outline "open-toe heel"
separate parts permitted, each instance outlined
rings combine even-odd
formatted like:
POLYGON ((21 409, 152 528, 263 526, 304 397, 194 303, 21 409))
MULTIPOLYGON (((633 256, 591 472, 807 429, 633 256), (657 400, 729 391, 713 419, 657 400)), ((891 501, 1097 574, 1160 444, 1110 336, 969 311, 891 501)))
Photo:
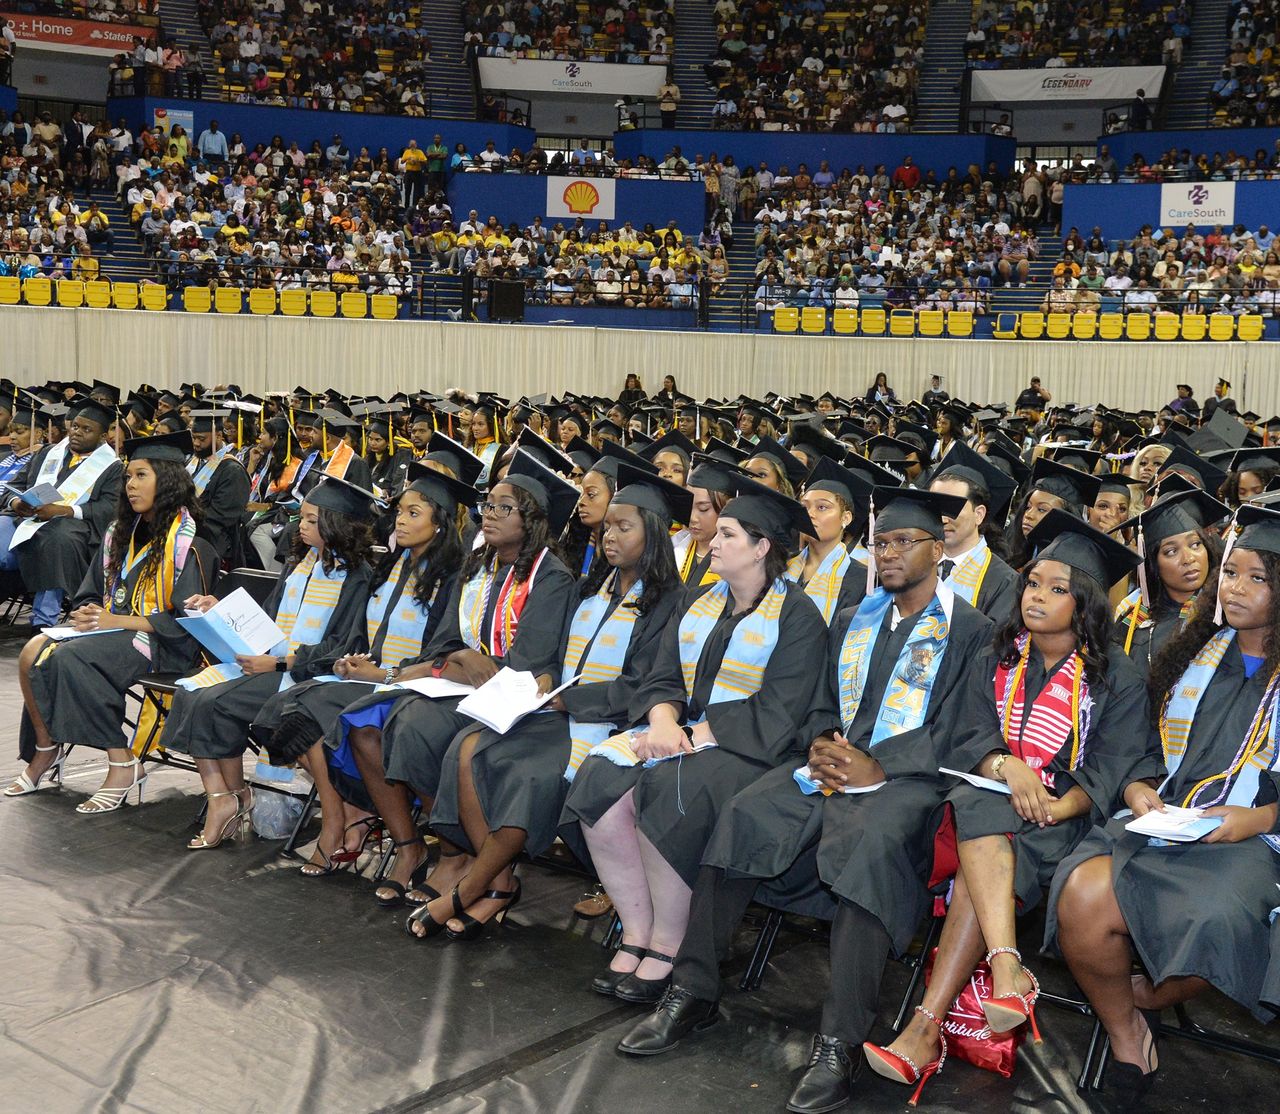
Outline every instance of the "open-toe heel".
POLYGON ((3 791, 5 797, 16 797, 38 792, 42 782, 48 779, 49 787, 62 787, 62 769, 65 757, 60 743, 47 747, 35 746, 36 751, 42 753, 53 751, 59 752, 54 762, 33 780, 25 771, 19 774, 16 780, 3 791))
MULTIPOLYGON (((410 882, 410 887, 404 897, 405 904, 416 907, 420 907, 442 896, 434 887, 424 884, 430 865, 426 859, 420 867, 420 873, 415 873, 410 882)), ((463 857, 466 853, 461 850, 445 851, 441 849, 439 859, 463 857)))
POLYGON ((410 914, 405 923, 406 932, 416 939, 424 939, 432 937, 445 930, 448 919, 465 917, 465 909, 459 895, 458 887, 454 886, 451 895, 453 909, 444 922, 437 922, 430 915, 428 905, 423 905, 410 914), (415 932, 415 925, 422 925, 423 932, 415 932))
MULTIPOLYGON (((144 772, 139 776, 141 762, 135 757, 127 762, 108 761, 108 766, 115 768, 130 768, 134 771, 132 783, 123 787, 103 787, 75 808, 75 812, 82 815, 94 815, 116 811, 122 808, 129 794, 137 789, 138 805, 141 805, 145 783, 150 774, 144 772)), ((217 842, 221 842, 226 835, 225 830, 217 842)), ((216 842, 208 846, 217 846, 216 842)), ((215 796, 226 794, 211 794, 215 796)))
MULTIPOLYGON (((462 911, 456 911, 453 918, 464 924, 461 932, 446 928, 446 934, 452 941, 471 941, 480 937, 484 932, 489 921, 479 921, 462 911)), ((490 919, 494 922, 501 924, 509 912, 518 902, 522 894, 522 885, 518 876, 515 880, 515 888, 510 891, 501 891, 491 890, 484 893, 482 899, 487 900, 504 901, 505 905, 490 919)), ((456 886, 454 892, 455 906, 457 902, 457 891, 456 886)))
MULTIPOLYGON (((404 904, 408 889, 420 885, 429 868, 429 857, 424 856, 423 860, 411 874, 408 884, 386 879, 382 880, 377 889, 393 891, 390 895, 383 895, 375 891, 375 899, 378 905, 385 908, 393 908, 404 904)), ((408 840, 394 842, 395 847, 405 847, 423 843, 420 835, 408 840)))
MULTIPOLYGON (((212 849, 221 845, 236 832, 244 817, 242 810, 238 808, 236 812, 225 822, 214 840, 208 842, 202 833, 192 838, 186 846, 188 850, 199 850, 212 849)), ((233 796, 238 798, 239 794, 235 791, 224 791, 220 792, 207 793, 206 798, 210 801, 220 797, 233 796)))
POLYGON ((383 830, 381 818, 374 816, 370 816, 354 822, 345 829, 341 847, 328 857, 331 863, 347 863, 356 862, 364 852, 365 848, 375 833, 380 840, 383 830), (364 832, 357 848, 349 851, 346 847, 346 834, 356 828, 363 828, 364 832))

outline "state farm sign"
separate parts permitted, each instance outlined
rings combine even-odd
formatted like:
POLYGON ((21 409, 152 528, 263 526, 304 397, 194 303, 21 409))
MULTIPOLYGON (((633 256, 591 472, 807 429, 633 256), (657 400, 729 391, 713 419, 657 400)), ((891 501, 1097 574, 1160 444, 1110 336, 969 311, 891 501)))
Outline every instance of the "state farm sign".
POLYGON ((4 18, 12 27, 19 44, 38 50, 62 51, 110 56, 133 51, 137 38, 149 39, 155 32, 154 28, 117 23, 109 23, 0 11, 0 18, 4 18))

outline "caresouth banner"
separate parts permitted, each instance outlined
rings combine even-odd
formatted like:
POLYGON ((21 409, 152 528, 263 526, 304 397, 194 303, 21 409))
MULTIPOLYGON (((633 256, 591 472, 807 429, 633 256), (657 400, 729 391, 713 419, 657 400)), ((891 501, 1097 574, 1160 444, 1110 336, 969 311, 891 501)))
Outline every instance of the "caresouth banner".
POLYGON ((666 72, 666 66, 645 64, 625 64, 481 57, 477 59, 482 86, 488 90, 618 96, 656 97, 666 72))
POLYGON ((1165 66, 1133 66, 1102 68, 1059 68, 999 71, 973 70, 970 99, 973 103, 1022 103, 1079 101, 1121 101, 1133 99, 1140 88, 1152 102, 1157 98, 1164 79, 1165 66))
POLYGON ((1180 229, 1188 224, 1203 226, 1221 225, 1226 226, 1235 224, 1236 182, 1227 182, 1161 184, 1159 226, 1180 229))
POLYGON ((110 56, 133 51, 137 38, 150 39, 155 33, 155 28, 127 24, 68 19, 60 17, 19 13, 0 10, 0 16, 10 24, 19 43, 34 49, 110 56))
POLYGON ((612 179, 580 178, 575 177, 547 177, 546 182, 546 215, 550 218, 593 218, 599 220, 615 220, 615 199, 616 181, 612 179))

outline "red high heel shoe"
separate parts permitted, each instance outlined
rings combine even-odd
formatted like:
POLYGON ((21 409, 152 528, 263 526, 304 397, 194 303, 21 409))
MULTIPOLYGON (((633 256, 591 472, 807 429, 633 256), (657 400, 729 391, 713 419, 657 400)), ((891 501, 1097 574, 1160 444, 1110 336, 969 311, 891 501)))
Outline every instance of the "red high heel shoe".
MULTIPOLYGON (((984 1000, 982 1004, 985 1017, 992 1033, 1005 1033, 1013 1030, 1025 1022, 1030 1022, 1033 1043, 1038 1044, 1042 1043, 1035 1017, 1035 1004, 1040 994, 1040 988, 1037 978, 1023 965, 1022 971, 1032 983, 1032 990, 1026 995, 1016 994, 1004 995, 984 1000)), ((1004 953, 1013 955, 1021 967, 1022 961, 1020 952, 1014 947, 999 947, 988 951, 985 961, 989 964, 993 956, 1004 953)))
POLYGON ((942 1028, 942 1020, 924 1005, 917 1005, 914 1010, 938 1026, 941 1050, 937 1059, 920 1068, 909 1056, 890 1051, 870 1042, 863 1042, 863 1053, 870 1067, 877 1075, 887 1079, 916 1087, 908 1103, 912 1107, 916 1106, 924 1086, 931 1077, 941 1072, 947 1057, 948 1048, 946 1035, 942 1028))

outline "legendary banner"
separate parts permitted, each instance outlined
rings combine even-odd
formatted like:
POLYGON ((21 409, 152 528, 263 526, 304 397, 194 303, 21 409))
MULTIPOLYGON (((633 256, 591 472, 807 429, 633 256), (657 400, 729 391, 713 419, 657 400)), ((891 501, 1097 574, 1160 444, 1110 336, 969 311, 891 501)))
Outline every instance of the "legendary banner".
POLYGON ((91 21, 0 11, 0 16, 9 22, 19 43, 34 49, 110 56, 133 51, 137 38, 150 39, 155 33, 155 28, 119 23, 91 21))
POLYGON ((575 218, 580 217, 611 221, 616 218, 615 205, 615 193, 616 183, 614 179, 548 176, 546 180, 546 215, 551 218, 575 218))
POLYGON ((480 57, 478 61, 481 83, 485 89, 513 92, 536 92, 560 94, 656 97, 667 71, 665 66, 645 64, 628 64, 480 57))
POLYGON ((1059 68, 995 71, 973 70, 970 100, 974 103, 1023 103, 1077 101, 1123 101, 1133 99, 1140 88, 1152 102, 1158 97, 1165 74, 1164 66, 1134 66, 1106 68, 1059 68))

